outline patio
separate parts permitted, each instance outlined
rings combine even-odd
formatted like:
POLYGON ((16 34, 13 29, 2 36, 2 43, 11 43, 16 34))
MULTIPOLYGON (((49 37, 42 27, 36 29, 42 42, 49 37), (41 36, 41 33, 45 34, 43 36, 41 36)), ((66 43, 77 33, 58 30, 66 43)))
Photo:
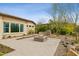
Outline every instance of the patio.
POLYGON ((6 39, 0 40, 0 44, 3 44, 12 48, 15 49, 14 51, 4 55, 5 56, 53 56, 60 41, 60 39, 56 39, 48 38, 48 40, 44 42, 38 42, 33 40, 34 38, 35 37, 31 37, 29 38, 25 38, 21 40, 10 39, 6 39))

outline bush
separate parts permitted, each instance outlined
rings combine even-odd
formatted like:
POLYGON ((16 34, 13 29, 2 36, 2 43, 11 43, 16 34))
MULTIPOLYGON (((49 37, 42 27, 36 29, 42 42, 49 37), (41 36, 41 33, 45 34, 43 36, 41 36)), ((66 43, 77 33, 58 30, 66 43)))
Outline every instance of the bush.
POLYGON ((40 24, 42 25, 37 25, 36 27, 36 31, 37 33, 42 32, 44 32, 48 30, 48 26, 46 25, 44 25, 40 24))
MULTIPOLYGON (((53 23, 45 24, 38 24, 36 27, 36 31, 37 33, 42 32, 44 32, 48 30, 51 30, 51 33, 54 33, 64 35, 68 34, 72 35, 74 30, 74 25, 71 23, 66 23, 64 24, 63 22, 63 25, 61 21, 61 23, 57 22, 51 22, 53 23), (48 27, 48 25, 49 25, 49 26, 48 27)), ((78 26, 78 28, 79 28, 79 27, 78 26)))
POLYGON ((0 52, 0 56, 4 55, 4 53, 0 52))
POLYGON ((73 33, 74 29, 74 26, 71 24, 68 24, 64 25, 62 28, 61 26, 60 34, 64 35, 68 34, 71 35, 75 33, 73 33))
POLYGON ((74 25, 72 24, 66 24, 65 27, 67 30, 68 34, 73 35, 74 33, 74 25))
POLYGON ((59 33, 59 34, 64 35, 68 34, 68 32, 66 28, 61 28, 61 29, 59 33))
POLYGON ((36 32, 34 30, 30 29, 28 32, 28 34, 34 34, 36 32))
POLYGON ((75 31, 79 33, 79 27, 78 25, 75 29, 75 31))
POLYGON ((75 36, 77 35, 75 34, 77 33, 73 32, 71 33, 70 34, 70 35, 75 36))
POLYGON ((51 29, 51 33, 56 33, 57 30, 55 26, 54 28, 51 29))

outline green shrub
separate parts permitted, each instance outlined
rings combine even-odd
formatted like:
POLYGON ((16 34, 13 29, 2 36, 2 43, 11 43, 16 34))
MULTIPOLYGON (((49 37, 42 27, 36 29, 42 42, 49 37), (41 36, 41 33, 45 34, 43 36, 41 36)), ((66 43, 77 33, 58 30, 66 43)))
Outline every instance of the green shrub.
POLYGON ((36 27, 36 31, 37 33, 42 32, 44 32, 48 30, 48 26, 46 25, 44 25, 40 24, 42 25, 37 25, 36 27))
POLYGON ((77 35, 75 34, 77 33, 73 32, 71 33, 70 34, 70 35, 75 36, 77 35))
POLYGON ((30 29, 28 32, 28 34, 34 34, 36 32, 34 30, 30 29))
POLYGON ((79 33, 79 27, 78 25, 75 29, 75 31, 79 33))
POLYGON ((0 56, 4 55, 4 53, 0 52, 0 56))
MULTIPOLYGON (((51 30, 51 33, 54 33, 64 35, 68 34, 73 35, 74 27, 75 26, 71 23, 67 23, 59 22, 51 22, 48 24, 40 24, 36 25, 36 31, 37 33, 42 32, 44 32, 48 30, 51 30)), ((78 26, 78 28, 79 28, 79 27, 78 26)))
POLYGON ((68 34, 68 30, 67 32, 66 28, 61 28, 61 29, 59 33, 59 34, 64 35, 68 34))
POLYGON ((52 28, 51 31, 52 33, 56 33, 57 30, 56 27, 52 28))

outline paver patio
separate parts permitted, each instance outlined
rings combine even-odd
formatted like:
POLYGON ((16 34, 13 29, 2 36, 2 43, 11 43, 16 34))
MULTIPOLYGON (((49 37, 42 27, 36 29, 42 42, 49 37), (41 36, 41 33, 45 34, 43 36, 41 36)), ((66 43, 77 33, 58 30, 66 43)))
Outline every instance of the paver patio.
POLYGON ((5 56, 53 56, 60 41, 60 39, 54 39, 48 38, 50 39, 44 42, 41 42, 33 41, 33 37, 30 38, 26 38, 21 40, 9 39, 0 40, 0 43, 10 47, 16 50, 14 50, 14 51, 4 55, 5 56))

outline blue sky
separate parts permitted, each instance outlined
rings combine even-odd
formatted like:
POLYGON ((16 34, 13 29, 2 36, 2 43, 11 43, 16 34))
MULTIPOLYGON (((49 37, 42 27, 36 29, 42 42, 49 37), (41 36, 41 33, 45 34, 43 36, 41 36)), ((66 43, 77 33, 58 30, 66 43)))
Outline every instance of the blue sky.
MULTIPOLYGON (((31 20, 37 23, 38 22, 47 23, 50 18, 51 20, 51 12, 53 16, 54 13, 52 13, 53 9, 51 9, 51 8, 53 4, 49 3, 0 3, 0 12, 4 13, 9 14, 23 18, 31 20)), ((71 12, 72 13, 77 10, 78 13, 79 11, 79 4, 76 3, 72 4, 62 4, 62 3, 58 5, 62 11, 64 9, 66 8, 69 14, 71 12), (60 5, 61 6, 59 6, 59 5, 60 5)), ((60 11, 59 10, 59 12, 60 12, 60 11)), ((55 12, 55 14, 56 14, 56 13, 55 12)), ((79 21, 78 22, 79 24, 79 21)))
POLYGON ((50 10, 51 6, 51 4, 47 3, 36 3, 38 4, 34 3, 33 4, 31 3, 22 3, 24 4, 20 3, 8 3, 10 4, 6 3, 2 3, 2 5, 0 2, 0 12, 9 14, 17 16, 28 19, 32 20, 36 22, 40 22, 47 23, 48 21, 51 17, 49 13, 47 12, 50 10))

